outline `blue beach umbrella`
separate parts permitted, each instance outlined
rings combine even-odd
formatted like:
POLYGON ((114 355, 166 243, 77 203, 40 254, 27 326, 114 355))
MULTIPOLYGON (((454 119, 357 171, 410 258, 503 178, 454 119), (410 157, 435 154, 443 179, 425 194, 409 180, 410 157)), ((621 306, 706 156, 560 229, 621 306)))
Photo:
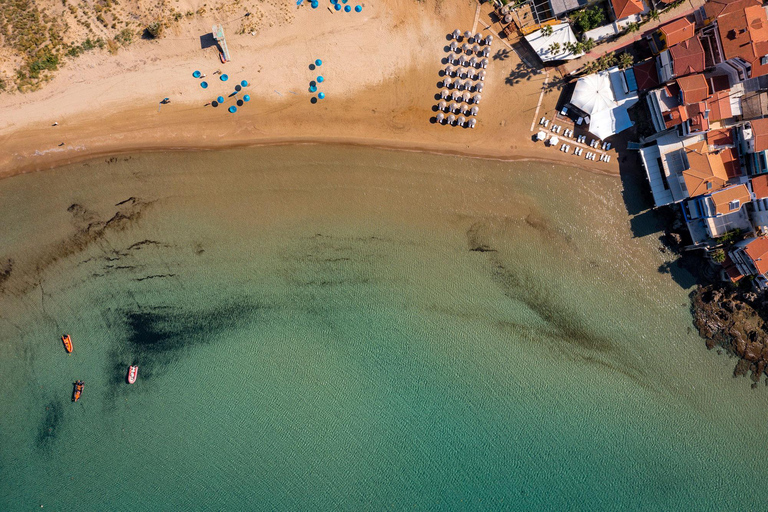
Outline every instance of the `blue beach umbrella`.
POLYGON ((240 84, 243 88, 244 87, 248 86, 248 82, 246 80, 242 80, 240 84))
POLYGON ((224 102, 224 98, 221 96, 219 96, 218 95, 217 100, 219 103, 223 103, 224 102))
POLYGON ((250 96, 246 94, 245 96, 244 94, 243 100, 246 102, 250 101, 250 96))
POLYGON ((309 91, 313 93, 317 91, 317 87, 314 85, 310 85, 309 90, 309 91))
POLYGON ((325 94, 322 92, 321 91, 318 95, 319 100, 320 99, 324 99, 325 98, 325 94))
POLYGON ((355 11, 359 13, 360 12, 362 11, 362 6, 360 5, 356 5, 355 7, 355 11))
POLYGON ((324 81, 324 77, 321 75, 317 77, 317 81, 318 83, 322 83, 324 81))
POLYGON ((313 1, 311 4, 312 9, 314 9, 318 8, 319 5, 317 1, 313 1))
POLYGON ((237 110, 238 109, 234 106, 230 106, 228 110, 231 113, 235 113, 237 110))
POLYGON ((344 11, 348 13, 349 12, 351 12, 351 6, 347 5, 344 7, 344 11))
POLYGON ((224 74, 222 74, 220 78, 222 82, 223 81, 227 81, 228 79, 228 75, 224 74))
POLYGON ((206 89, 208 87, 208 83, 206 81, 202 81, 200 84, 200 86, 204 89, 206 89))
POLYGON ((341 6, 341 5, 337 3, 334 5, 334 9, 337 11, 340 11, 342 7, 341 6))
POLYGON ((316 61, 315 59, 315 65, 319 67, 320 66, 322 65, 322 61, 321 59, 317 59, 316 61))
POLYGON ((193 73, 193 77, 196 78, 200 78, 201 74, 202 73, 198 70, 195 70, 193 73))
POLYGON ((348 0, 342 0, 342 3, 345 4, 346 4, 348 0))

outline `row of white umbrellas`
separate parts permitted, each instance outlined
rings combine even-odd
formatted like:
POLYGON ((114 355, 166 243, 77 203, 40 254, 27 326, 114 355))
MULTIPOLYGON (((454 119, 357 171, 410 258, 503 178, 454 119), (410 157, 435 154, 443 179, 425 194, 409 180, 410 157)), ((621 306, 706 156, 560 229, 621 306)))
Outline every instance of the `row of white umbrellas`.
MULTIPOLYGON (((449 98, 455 101, 467 101, 471 94, 468 86, 467 90, 462 93, 460 90, 456 89, 450 91, 447 89, 442 89, 440 95, 441 99, 445 100, 449 98)), ((476 88, 474 92, 478 93, 482 91, 482 88, 476 88)), ((482 85, 481 82, 478 87, 482 85)))
POLYGON ((471 46, 465 42, 461 47, 454 40, 449 47, 451 52, 458 53, 466 53, 468 56, 473 54, 486 57, 490 55, 490 48, 491 47, 487 46, 481 49, 478 45, 471 46))
POLYGON ((460 126, 465 126, 470 128, 474 128, 476 124, 477 120, 475 118, 471 118, 467 119, 464 115, 459 115, 458 117, 453 114, 446 115, 440 111, 436 117, 437 122, 441 124, 453 125, 460 126))
POLYGON ((456 29, 450 36, 457 41, 461 39, 463 34, 463 38, 470 42, 474 42, 476 43, 490 45, 493 40, 493 36, 489 34, 489 35, 484 37, 481 33, 472 34, 471 31, 466 31, 462 34, 460 30, 456 29))
POLYGON ((445 112, 461 112, 468 115, 476 116, 479 111, 479 107, 476 105, 470 107, 469 105, 455 102, 448 104, 446 101, 442 100, 438 103, 438 110, 445 112))
POLYGON ((452 55, 448 57, 448 62, 451 64, 463 66, 468 66, 474 68, 487 68, 489 62, 488 58, 482 58, 480 59, 476 57, 467 58, 467 57, 463 55, 459 56, 454 56, 452 55))
POLYGON ((486 71, 480 70, 479 72, 470 74, 470 70, 463 68, 456 69, 449 66, 444 71, 443 86, 448 87, 452 84, 451 75, 457 78, 458 83, 460 78, 466 78, 467 80, 484 81, 486 77, 486 71))

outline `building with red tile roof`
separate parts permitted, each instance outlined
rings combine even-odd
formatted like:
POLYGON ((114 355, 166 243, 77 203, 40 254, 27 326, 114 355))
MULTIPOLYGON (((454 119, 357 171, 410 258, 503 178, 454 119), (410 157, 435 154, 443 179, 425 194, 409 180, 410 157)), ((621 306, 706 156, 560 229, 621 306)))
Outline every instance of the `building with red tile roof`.
POLYGON ((742 10, 746 7, 753 6, 760 6, 761 2, 758 0, 710 0, 704 4, 704 8, 705 16, 707 20, 712 21, 722 15, 737 11, 738 10, 742 10))
POLYGON ((688 40, 668 48, 673 65, 673 73, 676 78, 690 74, 703 72, 705 68, 705 53, 703 47, 697 36, 688 40))
POLYGON ((756 199, 768 198, 768 175, 765 174, 751 178, 751 182, 752 190, 756 199))
POLYGON ((688 165, 686 170, 682 171, 682 175, 689 197, 695 197, 700 195, 709 194, 725 187, 728 181, 728 177, 722 161, 717 154, 709 151, 706 141, 686 148, 685 153, 688 165))
POLYGON ((618 20, 637 14, 639 14, 645 11, 645 6, 642 0, 611 0, 611 4, 616 18, 618 20))
POLYGON ((650 59, 634 66, 633 70, 638 88, 638 90, 647 90, 655 88, 659 86, 659 82, 656 67, 656 63, 654 59, 650 59))
POLYGON ((695 35, 695 24, 686 18, 680 18, 659 28, 667 47, 670 47, 690 39, 695 35))
POLYGON ((679 78, 676 81, 680 89, 682 96, 682 100, 685 105, 688 105, 705 101, 709 96, 709 85, 703 74, 696 74, 679 78))
POLYGON ((768 74, 768 17, 762 6, 758 5, 751 5, 738 9, 729 9, 717 17, 717 26, 720 42, 725 60, 742 69, 744 75, 748 75, 741 79, 752 78, 768 74))
POLYGON ((750 275, 755 276, 755 284, 762 289, 768 285, 768 279, 764 276, 768 271, 768 237, 764 236, 759 236, 746 239, 734 245, 729 255, 733 263, 741 274, 745 276, 750 275))

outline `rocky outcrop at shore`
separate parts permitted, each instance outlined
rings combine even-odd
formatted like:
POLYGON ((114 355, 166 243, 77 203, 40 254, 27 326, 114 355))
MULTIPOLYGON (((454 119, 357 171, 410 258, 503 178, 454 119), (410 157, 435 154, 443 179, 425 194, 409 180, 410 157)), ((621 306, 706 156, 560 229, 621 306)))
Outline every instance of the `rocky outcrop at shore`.
POLYGON ((707 348, 712 349, 718 347, 740 359, 734 369, 734 376, 743 376, 749 374, 755 388, 764 373, 768 376, 768 333, 766 335, 765 314, 768 310, 768 303, 764 300, 758 303, 758 295, 753 292, 741 292, 716 285, 699 286, 694 293, 692 303, 695 325, 702 337, 706 339, 707 348))

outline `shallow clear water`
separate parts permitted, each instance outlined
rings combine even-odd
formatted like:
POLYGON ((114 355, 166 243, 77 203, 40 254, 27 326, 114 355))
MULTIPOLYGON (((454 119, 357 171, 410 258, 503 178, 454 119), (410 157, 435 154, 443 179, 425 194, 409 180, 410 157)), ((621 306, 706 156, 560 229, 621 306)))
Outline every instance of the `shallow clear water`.
POLYGON ((768 506, 763 494, 767 390, 730 377, 732 361, 708 352, 692 330, 685 275, 660 272, 667 261, 645 216, 629 219, 621 180, 543 164, 497 162, 336 147, 276 147, 213 153, 149 154, 98 161, 0 181, 0 268, 11 269, 0 285, 0 432, 0 509, 110 510, 229 509, 548 509, 755 510, 768 506), (80 403, 70 403, 71 383, 78 378, 87 383, 80 403), (127 386, 124 375, 130 363, 140 364, 138 383, 127 386), (76 351, 67 357, 58 338, 63 331, 71 334, 76 351))

